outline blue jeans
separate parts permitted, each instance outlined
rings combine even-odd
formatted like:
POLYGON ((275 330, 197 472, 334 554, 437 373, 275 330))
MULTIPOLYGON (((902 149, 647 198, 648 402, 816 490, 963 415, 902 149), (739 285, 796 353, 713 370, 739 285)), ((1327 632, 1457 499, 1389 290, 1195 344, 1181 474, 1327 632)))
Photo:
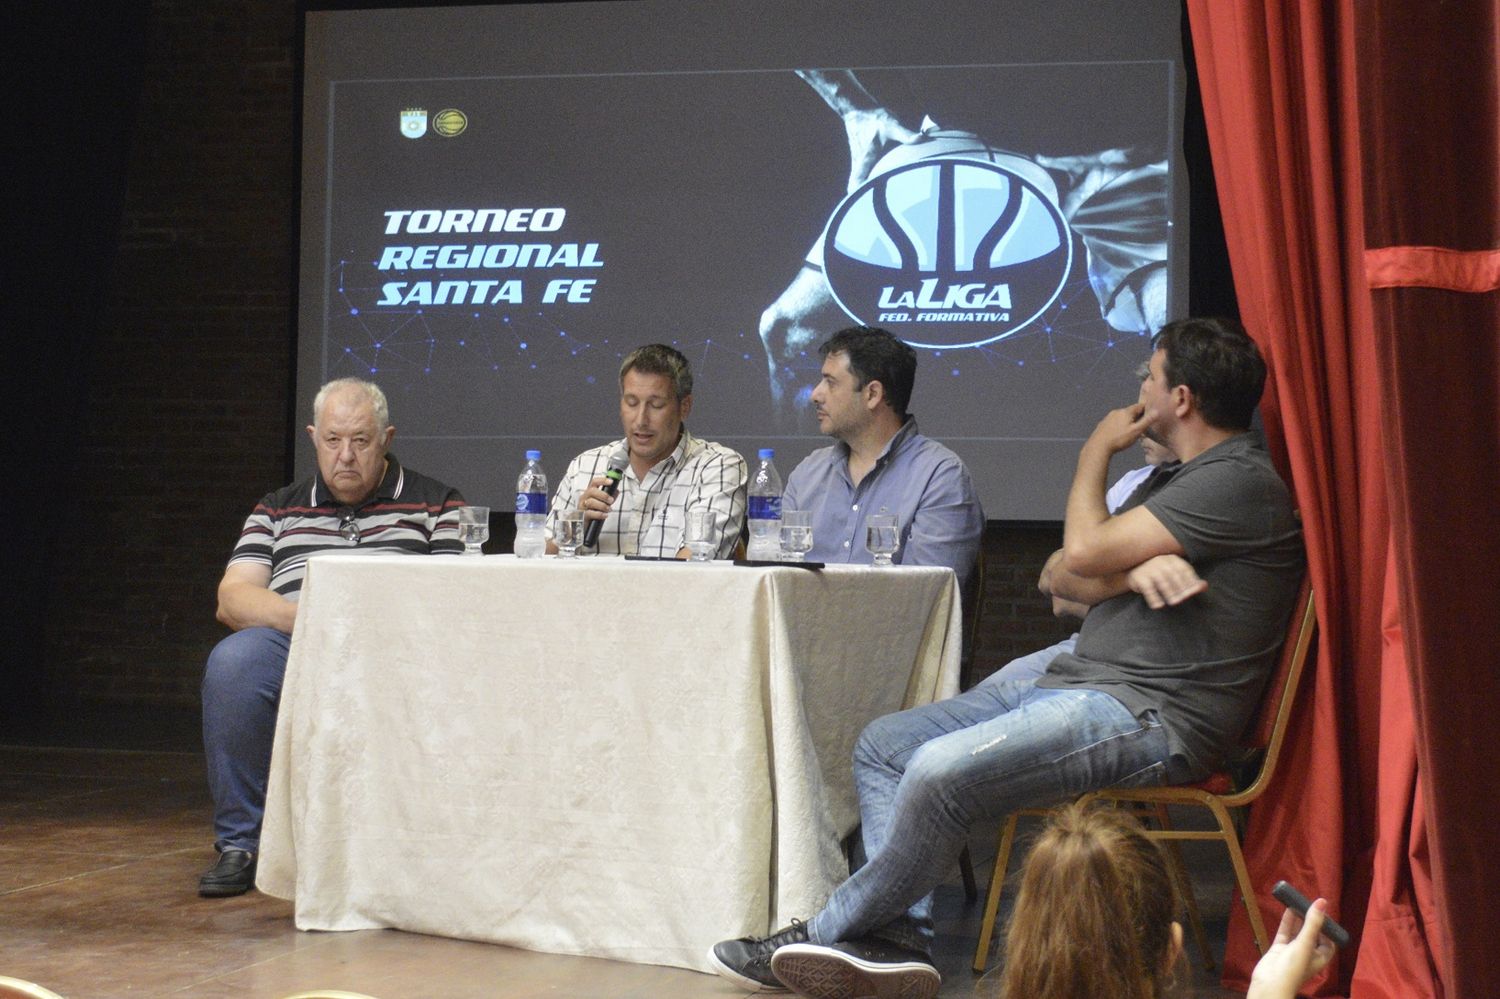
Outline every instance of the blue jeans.
POLYGON ((258 850, 277 711, 290 643, 289 635, 268 627, 252 627, 233 633, 218 643, 209 656, 202 684, 203 732, 208 780, 215 807, 214 823, 217 849, 258 850))
POLYGON ((861 734, 854 752, 854 775, 859 798, 867 863, 840 886, 808 926, 812 942, 826 944, 872 935, 912 950, 931 952, 931 893, 949 871, 975 822, 999 819, 1020 808, 1051 805, 1103 787, 1160 785, 1164 782, 1169 751, 1165 733, 1153 712, 1140 720, 1109 694, 1087 689, 1044 689, 1029 681, 1010 682, 991 677, 958 697, 876 719, 861 734))

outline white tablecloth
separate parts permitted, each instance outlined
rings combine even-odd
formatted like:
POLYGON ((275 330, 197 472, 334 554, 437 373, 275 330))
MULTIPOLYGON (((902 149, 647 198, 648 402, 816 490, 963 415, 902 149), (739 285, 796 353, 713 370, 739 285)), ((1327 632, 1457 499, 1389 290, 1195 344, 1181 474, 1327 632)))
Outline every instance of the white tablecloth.
POLYGON ((296 926, 321 931, 389 927, 566 953, 708 970, 704 952, 713 942, 812 916, 847 872, 839 841, 858 823, 849 756, 862 725, 881 714, 951 695, 957 688, 961 613, 954 575, 945 568, 831 567, 821 570, 586 560, 323 556, 309 564, 278 717, 257 884, 263 892, 294 900, 296 926))

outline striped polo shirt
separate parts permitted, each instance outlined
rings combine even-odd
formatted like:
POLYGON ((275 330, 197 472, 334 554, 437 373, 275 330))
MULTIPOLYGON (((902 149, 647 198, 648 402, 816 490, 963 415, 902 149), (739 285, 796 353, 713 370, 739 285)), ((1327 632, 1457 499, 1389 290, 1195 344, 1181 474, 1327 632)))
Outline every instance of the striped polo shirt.
POLYGON ((259 564, 271 568, 270 590, 295 601, 299 593, 309 557, 325 552, 348 554, 460 554, 464 548, 457 534, 458 508, 467 504, 455 489, 402 466, 393 453, 387 453, 387 470, 371 498, 355 508, 334 499, 320 473, 263 496, 248 518, 228 564, 259 564))

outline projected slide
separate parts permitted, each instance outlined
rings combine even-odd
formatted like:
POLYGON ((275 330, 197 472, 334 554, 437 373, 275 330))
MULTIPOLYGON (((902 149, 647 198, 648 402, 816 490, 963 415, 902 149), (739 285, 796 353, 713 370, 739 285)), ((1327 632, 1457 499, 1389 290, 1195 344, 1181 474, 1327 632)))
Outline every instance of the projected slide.
POLYGON ((861 322, 889 329, 919 350, 918 383, 912 406, 924 432, 947 442, 970 463, 991 517, 1058 520, 1078 445, 1106 409, 1134 398, 1133 374, 1182 286, 1180 184, 1173 160, 1178 116, 1175 7, 1124 59, 1112 37, 1107 57, 1060 59, 1051 36, 1046 59, 1015 60, 1016 39, 988 47, 971 37, 1001 23, 989 5, 954 4, 948 40, 927 33, 901 65, 847 58, 862 32, 871 55, 890 50, 886 35, 911 35, 912 14, 899 5, 695 5, 695 18, 720 19, 722 54, 685 41, 703 34, 664 3, 309 13, 299 400, 324 380, 351 373, 375 379, 389 392, 403 460, 503 509, 523 448, 541 447, 554 477, 575 452, 619 435, 616 374, 621 357, 643 342, 672 342, 695 366, 694 432, 748 452, 773 445, 785 475, 799 457, 821 444, 808 398, 820 365, 816 345, 839 327, 861 322), (400 40, 454 38, 451 51, 400 40), (578 39, 583 37, 611 41, 606 57, 578 39))

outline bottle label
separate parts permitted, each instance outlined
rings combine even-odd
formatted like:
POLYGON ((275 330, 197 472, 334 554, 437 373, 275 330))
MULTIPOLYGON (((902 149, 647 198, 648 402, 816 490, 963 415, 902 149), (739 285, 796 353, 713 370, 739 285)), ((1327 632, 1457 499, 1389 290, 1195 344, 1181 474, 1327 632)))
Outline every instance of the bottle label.
POLYGON ((535 514, 539 515, 547 513, 547 493, 518 493, 516 497, 516 514, 535 514))
POLYGON ((749 496, 749 519, 756 520, 781 520, 782 500, 780 496, 761 496, 749 496))

